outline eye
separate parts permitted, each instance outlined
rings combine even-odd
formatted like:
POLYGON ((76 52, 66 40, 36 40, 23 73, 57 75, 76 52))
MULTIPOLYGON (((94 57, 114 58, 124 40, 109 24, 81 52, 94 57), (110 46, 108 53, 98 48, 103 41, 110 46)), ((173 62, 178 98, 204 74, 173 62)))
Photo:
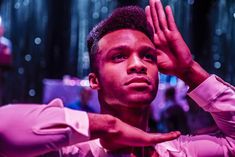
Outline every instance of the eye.
POLYGON ((128 57, 124 54, 118 53, 120 54, 117 54, 113 56, 112 55, 112 60, 115 62, 119 62, 123 61, 128 57))
POLYGON ((144 55, 144 59, 151 62, 155 62, 156 60, 156 56, 150 53, 145 53, 144 55))

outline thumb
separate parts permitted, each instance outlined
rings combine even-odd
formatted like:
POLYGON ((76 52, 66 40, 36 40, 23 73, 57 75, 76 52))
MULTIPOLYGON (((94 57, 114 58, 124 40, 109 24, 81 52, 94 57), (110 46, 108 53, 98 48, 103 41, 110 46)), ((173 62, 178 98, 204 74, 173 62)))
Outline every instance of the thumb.
POLYGON ((155 144, 167 141, 173 140, 179 137, 181 134, 179 131, 173 131, 169 133, 158 133, 154 134, 154 135, 151 139, 151 143, 155 144))

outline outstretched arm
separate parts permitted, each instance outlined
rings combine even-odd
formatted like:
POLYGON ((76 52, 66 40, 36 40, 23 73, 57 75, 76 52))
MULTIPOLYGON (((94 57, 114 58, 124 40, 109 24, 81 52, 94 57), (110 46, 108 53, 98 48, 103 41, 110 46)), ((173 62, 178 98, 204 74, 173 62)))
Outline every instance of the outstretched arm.
POLYGON ((171 8, 168 5, 164 10, 160 0, 150 0, 150 6, 146 6, 146 14, 148 20, 154 29, 154 41, 157 51, 159 68, 162 73, 174 75, 183 80, 190 88, 192 90, 189 95, 196 103, 206 111, 210 112, 220 130, 219 130, 218 134, 194 136, 181 136, 178 140, 166 142, 161 144, 157 144, 156 149, 161 156, 190 156, 191 154, 199 156, 235 156, 235 120, 235 88, 214 75, 209 76, 209 74, 196 62, 192 58, 190 51, 179 32, 174 21, 174 19, 171 8))
POLYGON ((189 85, 190 89, 194 89, 196 87, 207 78, 210 76, 197 62, 195 62, 192 58, 191 52, 182 37, 176 26, 171 8, 167 5, 164 12, 162 4, 160 0, 150 0, 150 5, 145 8, 147 19, 152 26, 154 30, 154 43, 156 47, 157 51, 158 59, 158 65, 160 72, 167 74, 174 75, 182 79, 185 83, 189 85))
POLYGON ((120 146, 149 146, 161 142, 177 138, 181 134, 178 132, 174 132, 166 134, 150 134, 129 125, 110 115, 95 114, 91 114, 79 111, 64 108, 62 102, 57 99, 46 105, 9 105, 0 108, 0 115, 1 119, 0 126, 0 156, 8 156, 12 157, 17 156, 21 156, 28 157, 41 155, 49 152, 58 150, 63 147, 90 140, 96 138, 101 138, 105 147, 108 148, 120 148, 120 146), (110 142, 107 145, 105 141, 110 142))

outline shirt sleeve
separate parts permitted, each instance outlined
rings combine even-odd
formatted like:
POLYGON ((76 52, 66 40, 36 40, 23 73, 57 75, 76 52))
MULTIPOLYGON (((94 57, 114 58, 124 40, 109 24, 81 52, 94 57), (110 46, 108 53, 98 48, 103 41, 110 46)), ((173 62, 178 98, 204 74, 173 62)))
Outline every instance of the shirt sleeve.
POLYGON ((172 141, 162 143, 155 146, 156 151, 158 152, 160 156, 169 157, 184 157, 188 156, 193 157, 219 156, 229 157, 230 156, 235 156, 235 90, 233 86, 225 82, 221 79, 214 75, 212 75, 208 78, 195 89, 188 94, 196 103, 206 111, 211 113, 217 125, 220 130, 216 133, 212 134, 201 135, 191 136, 181 136, 177 139, 172 141))
POLYGON ((206 111, 211 113, 211 114, 215 121, 217 125, 224 134, 231 137, 235 139, 235 88, 218 77, 214 75, 212 75, 194 90, 193 91, 189 93, 189 96, 201 107, 206 111))
POLYGON ((15 156, 20 157, 18 156, 30 157, 39 155, 62 148, 62 147, 89 140, 89 123, 87 113, 80 111, 73 110, 63 107, 63 103, 60 99, 56 99, 47 105, 37 105, 32 104, 28 105, 22 104, 12 105, 8 105, 0 108, 0 115, 1 120, 0 127, 0 156, 9 156, 11 157, 15 156))

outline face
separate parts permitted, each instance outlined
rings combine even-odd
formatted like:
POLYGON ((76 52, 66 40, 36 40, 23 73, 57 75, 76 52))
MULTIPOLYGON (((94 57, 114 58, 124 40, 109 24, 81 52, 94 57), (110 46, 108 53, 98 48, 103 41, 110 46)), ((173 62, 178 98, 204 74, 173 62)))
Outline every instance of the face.
POLYGON ((93 74, 90 74, 90 81, 91 87, 98 89, 99 98, 101 102, 104 102, 108 104, 119 105, 124 105, 134 107, 139 107, 139 105, 147 104, 149 105, 155 97, 156 95, 158 84, 158 76, 157 57, 155 48, 152 42, 146 35, 139 31, 127 29, 122 29, 110 33, 101 38, 98 43, 99 59, 98 67, 99 71, 97 75, 93 74))

